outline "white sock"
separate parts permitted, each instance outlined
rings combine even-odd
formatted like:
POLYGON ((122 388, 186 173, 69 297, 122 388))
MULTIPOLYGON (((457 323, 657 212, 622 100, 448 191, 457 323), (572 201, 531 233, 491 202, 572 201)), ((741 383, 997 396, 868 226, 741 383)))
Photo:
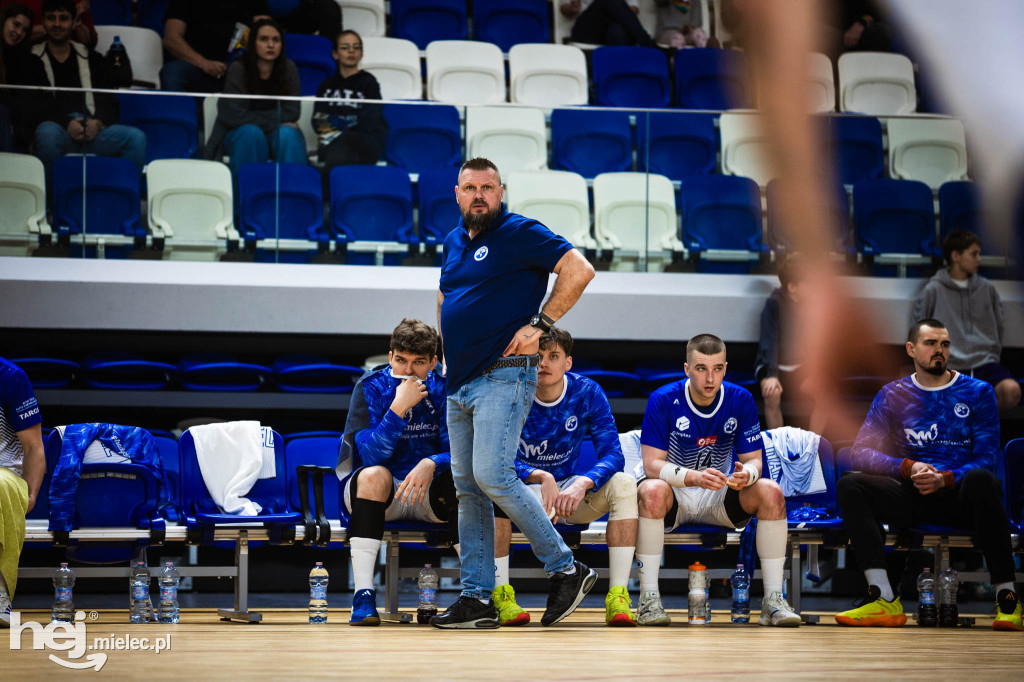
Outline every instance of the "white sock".
POLYGON ((640 584, 640 589, 642 592, 655 591, 659 591, 659 578, 661 555, 659 554, 649 555, 637 554, 638 577, 640 584))
POLYGON ((637 538, 636 555, 638 566, 638 574, 641 591, 658 591, 658 583, 661 558, 663 551, 665 530, 664 519, 639 517, 637 538))
POLYGON ((786 520, 764 520, 758 519, 755 538, 755 544, 760 560, 764 595, 768 596, 775 592, 782 592, 788 530, 786 520))
POLYGON ((509 555, 502 557, 495 557, 495 586, 510 584, 509 573, 509 563, 510 559, 509 555))
POLYGON ((572 575, 576 574, 577 571, 575 561, 574 562, 570 568, 570 569, 560 572, 566 575, 572 575))
POLYGON ((881 598, 890 602, 894 600, 894 594, 890 584, 886 569, 877 568, 875 569, 868 569, 864 571, 865 577, 869 585, 873 585, 879 588, 881 598))
MULTIPOLYGON (((1005 589, 1010 591, 1016 593, 1015 586, 1013 582, 1006 582, 995 586, 995 592, 998 597, 999 592, 1005 589)), ((4 588, 3 587, 2 582, 2 577, 0 577, 0 589, 4 588)))
POLYGON ((2 573, 0 573, 0 594, 8 595, 8 587, 2 573))
POLYGON ((609 547, 609 588, 617 586, 626 586, 628 582, 630 570, 632 566, 634 551, 634 547, 609 547))
POLYGON ((374 589, 373 576, 381 543, 381 540, 359 537, 353 537, 349 539, 354 589, 357 591, 363 589, 374 589))

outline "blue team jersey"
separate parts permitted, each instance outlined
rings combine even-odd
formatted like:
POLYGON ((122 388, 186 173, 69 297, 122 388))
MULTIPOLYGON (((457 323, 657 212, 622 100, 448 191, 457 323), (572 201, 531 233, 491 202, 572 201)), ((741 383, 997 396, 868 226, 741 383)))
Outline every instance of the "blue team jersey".
POLYGON ((886 384, 874 399, 866 419, 859 432, 851 453, 854 465, 862 470, 897 477, 903 458, 932 464, 938 471, 952 471, 957 484, 970 469, 981 467, 994 472, 1000 446, 999 417, 994 390, 988 383, 956 372, 951 382, 940 388, 932 389, 923 387, 911 376, 886 384))
POLYGON ((595 482, 595 489, 602 487, 615 473, 623 470, 624 460, 615 423, 606 395, 598 384, 582 376, 567 371, 565 375, 563 392, 557 401, 549 404, 535 399, 523 428, 515 464, 518 476, 524 480, 537 468, 552 474, 557 482, 575 474, 583 474, 595 482), (592 439, 598 458, 597 463, 581 471, 578 465, 582 443, 588 436, 592 439))
POLYGON ((446 423, 446 398, 445 379, 434 372, 429 372, 425 381, 429 394, 402 418, 389 409, 401 380, 393 377, 389 365, 362 380, 362 387, 368 411, 369 427, 356 433, 356 447, 358 458, 363 466, 379 465, 388 468, 394 477, 403 478, 423 459, 428 457, 435 462, 435 476, 450 469, 450 449, 446 423))
POLYGON ((707 415, 695 408, 688 391, 686 379, 660 388, 651 395, 645 413, 641 435, 641 443, 667 452, 667 460, 674 464, 698 471, 713 468, 727 475, 732 474, 735 457, 762 449, 762 442, 756 407, 750 393, 740 386, 724 381, 707 415))
POLYGON ((8 468, 21 476, 24 453, 22 445, 17 433, 42 422, 37 402, 30 383, 24 371, 4 358, 0 358, 0 466, 8 468))

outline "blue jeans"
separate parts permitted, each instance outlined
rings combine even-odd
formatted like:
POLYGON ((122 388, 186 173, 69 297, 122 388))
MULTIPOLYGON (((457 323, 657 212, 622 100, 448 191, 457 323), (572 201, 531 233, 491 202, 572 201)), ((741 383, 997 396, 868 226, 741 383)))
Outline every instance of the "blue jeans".
POLYGON ((523 426, 534 399, 537 383, 537 368, 510 367, 491 371, 465 384, 447 398, 447 421, 452 461, 452 470, 459 503, 459 525, 462 595, 488 600, 494 588, 494 517, 492 501, 500 506, 527 538, 549 575, 571 569, 574 559, 573 554, 553 527, 540 501, 515 474, 514 463, 523 426))
POLYGON ((146 135, 140 130, 131 126, 117 124, 109 126, 100 131, 91 142, 80 142, 72 139, 66 128, 55 122, 45 120, 35 130, 35 146, 37 155, 43 162, 48 178, 52 176, 53 162, 59 157, 69 153, 81 153, 123 158, 135 163, 141 172, 145 165, 146 155, 146 135))
POLYGON ((282 125, 269 135, 264 133, 257 125, 245 124, 229 131, 225 137, 225 149, 230 158, 229 164, 233 174, 237 178, 238 171, 243 164, 268 162, 272 152, 275 160, 280 163, 307 164, 304 137, 300 131, 290 126, 282 125))

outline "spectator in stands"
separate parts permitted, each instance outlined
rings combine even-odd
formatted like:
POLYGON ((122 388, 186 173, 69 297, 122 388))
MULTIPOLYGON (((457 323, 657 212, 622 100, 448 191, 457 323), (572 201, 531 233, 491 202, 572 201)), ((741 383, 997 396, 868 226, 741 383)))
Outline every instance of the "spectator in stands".
POLYGON ((319 138, 319 160, 323 165, 325 174, 332 168, 339 165, 374 165, 383 152, 389 125, 383 116, 383 105, 378 103, 365 103, 360 100, 381 100, 380 85, 373 75, 358 68, 363 54, 362 39, 356 31, 346 30, 339 33, 333 53, 339 72, 322 82, 317 89, 317 98, 329 98, 334 101, 316 101, 311 123, 319 138))
POLYGON ((230 156, 230 165, 235 178, 241 165, 264 162, 272 157, 279 163, 306 164, 305 142, 297 123, 300 113, 300 102, 293 100, 278 100, 269 98, 277 95, 296 96, 300 95, 300 83, 297 66, 285 56, 284 36, 279 24, 272 19, 258 19, 252 26, 250 44, 241 58, 229 67, 225 87, 225 94, 248 94, 268 96, 264 99, 221 98, 218 103, 218 116, 206 150, 210 158, 218 159, 225 153, 230 156))
POLYGON ((657 20, 655 34, 657 43, 677 49, 688 47, 718 47, 718 42, 708 37, 702 27, 704 19, 702 15, 703 7, 700 3, 687 0, 654 0, 657 7, 657 20))
MULTIPOLYGON (((623 471, 624 461, 614 418, 604 390, 592 380, 571 372, 573 339, 567 331, 554 327, 540 337, 537 391, 521 435, 515 465, 516 473, 540 499, 545 510, 551 510, 553 523, 588 524, 608 513, 606 538, 609 549, 609 590, 606 596, 606 624, 610 626, 636 626, 627 587, 634 554, 637 522, 636 479, 623 471), (598 459, 584 472, 578 463, 584 439, 593 440, 598 459)), ((501 626, 528 624, 531 616, 516 603, 514 590, 509 583, 509 559, 511 523, 500 507, 495 507, 495 553, 496 575, 493 597, 501 626)))
MULTIPOLYGON (((781 286, 773 291, 766 301, 761 313, 759 342, 755 374, 759 382, 764 403, 765 423, 769 429, 783 427, 784 421, 781 406, 782 395, 796 396, 801 394, 799 367, 803 360, 803 353, 794 340, 796 323, 801 305, 809 296, 807 277, 798 259, 789 258, 780 266, 778 274, 781 286)), ((810 430, 821 434, 826 426, 824 415, 814 411, 810 419, 810 430)))
MULTIPOLYGON (((33 21, 33 13, 25 4, 13 3, 3 7, 0 11, 0 86, 7 84, 26 84, 31 83, 37 60, 28 53, 28 37, 33 21)), ((14 152, 20 145, 17 140, 18 119, 23 119, 26 112, 27 101, 33 97, 31 93, 0 88, 0 151, 14 152)))
POLYGON ((843 53, 850 51, 864 51, 887 52, 892 48, 892 30, 887 20, 885 9, 881 2, 874 0, 843 0, 832 7, 832 19, 831 24, 822 28, 824 51, 834 60, 843 53))
POLYGON ((569 0, 560 2, 559 9, 563 16, 574 21, 570 35, 572 41, 604 45, 636 45, 652 47, 656 44, 637 19, 639 9, 639 0, 569 0))
POLYGON ((458 507, 451 469, 446 417, 445 379, 434 371, 437 364, 438 335, 434 329, 421 321, 405 318, 392 332, 387 365, 363 377, 357 388, 365 398, 365 412, 350 409, 345 433, 354 433, 357 467, 343 482, 343 503, 350 516, 348 532, 354 585, 351 625, 379 625, 380 619, 375 604, 373 576, 386 521, 413 520, 450 524, 458 551, 458 507))
POLYGON ((885 569, 883 522, 898 528, 928 523, 970 528, 975 532, 997 592, 997 612, 993 629, 1021 630, 1021 607, 1014 588, 1014 570, 1008 517, 1002 501, 1001 485, 994 473, 1000 450, 999 421, 994 391, 989 384, 946 368, 950 355, 950 335, 943 323, 932 318, 916 322, 909 330, 906 352, 913 359, 915 372, 910 376, 885 385, 875 398, 850 454, 855 472, 841 477, 836 488, 844 526, 868 584, 868 595, 858 607, 835 615, 839 624, 859 626, 899 626, 907 622, 899 597, 894 594, 885 569))
MULTIPOLYGON (((92 48, 96 48, 98 39, 90 12, 90 0, 75 0, 75 8, 73 12, 72 33, 71 39, 92 48)), ((13 4, 21 4, 27 6, 34 19, 30 36, 30 44, 37 44, 46 40, 46 34, 42 21, 43 9, 42 11, 43 0, 3 0, 2 4, 4 8, 13 4)))
POLYGON ((1004 328, 1002 304, 998 291, 988 279, 978 274, 981 252, 981 240, 974 234, 965 230, 952 230, 943 243, 943 255, 948 267, 939 270, 929 281, 915 302, 913 313, 914 319, 935 318, 943 320, 949 327, 954 342, 950 353, 949 364, 951 368, 988 383, 994 387, 1000 411, 1005 412, 1017 406, 1022 398, 1020 386, 1007 369, 1000 364, 1004 328))
MULTIPOLYGON (((87 153, 124 158, 136 163, 141 171, 145 163, 146 137, 142 131, 134 127, 118 124, 119 112, 118 100, 113 95, 95 92, 56 91, 47 93, 40 98, 47 103, 41 111, 43 119, 35 129, 35 148, 50 177, 54 160, 67 153, 87 153)), ((70 39, 75 8, 73 0, 43 0, 43 20, 47 41, 32 48, 32 52, 42 61, 43 71, 38 77, 37 85, 67 88, 101 89, 114 87, 106 60, 98 52, 70 39)))
POLYGON ((44 449, 41 433, 41 415, 28 378, 22 370, 5 359, 0 358, 0 627, 10 627, 11 601, 16 591, 18 566, 25 535, 25 515, 34 508, 46 469, 44 449))
POLYGON ((219 0, 215 3, 201 0, 171 0, 165 15, 163 44, 167 52, 175 58, 164 65, 160 73, 162 90, 196 92, 221 92, 225 86, 225 76, 231 59, 237 30, 250 25, 257 19, 270 17, 269 10, 264 0, 219 0))
POLYGON ((446 239, 438 295, 438 313, 447 363, 449 433, 452 449, 452 471, 459 497, 460 536, 463 540, 460 597, 443 613, 431 618, 431 624, 440 628, 497 628, 498 615, 491 598, 494 585, 494 540, 493 499, 525 534, 552 581, 542 625, 553 625, 572 613, 596 581, 596 572, 577 560, 550 523, 546 510, 515 474, 514 465, 519 439, 536 391, 537 358, 540 336, 572 307, 594 275, 593 268, 571 244, 536 221, 505 211, 500 175, 496 166, 486 158, 473 158, 461 166, 455 195, 463 217, 446 239), (551 272, 557 275, 549 299, 541 306, 551 272))
POLYGON ((279 21, 286 31, 290 33, 319 34, 335 43, 342 28, 342 10, 338 0, 266 0, 272 16, 279 21))
POLYGON ((726 346, 720 338, 703 333, 688 340, 684 369, 688 378, 660 388, 651 395, 644 416, 641 438, 644 478, 638 483, 639 523, 636 547, 641 594, 637 616, 639 625, 669 625, 670 619, 661 602, 658 580, 665 535, 684 523, 704 523, 730 528, 744 527, 753 516, 758 518, 755 540, 763 578, 764 593, 759 625, 797 627, 802 619, 788 604, 782 593, 788 532, 785 499, 780 486, 767 476, 762 478, 762 441, 756 408, 749 392, 737 385, 724 381, 726 366, 726 346))

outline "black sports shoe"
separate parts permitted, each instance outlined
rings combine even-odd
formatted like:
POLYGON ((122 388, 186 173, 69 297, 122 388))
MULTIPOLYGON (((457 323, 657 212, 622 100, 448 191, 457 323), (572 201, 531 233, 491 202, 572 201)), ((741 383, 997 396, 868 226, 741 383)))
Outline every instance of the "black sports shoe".
POLYGON ((542 625, 548 626, 558 622, 572 613, 577 607, 596 582, 597 573, 581 562, 575 560, 574 565, 576 569, 574 574, 557 573, 551 577, 551 586, 547 602, 547 608, 541 619, 542 625))
POLYGON ((462 595, 441 614, 431 617, 429 623, 435 627, 445 629, 491 629, 499 627, 498 613, 491 599, 484 605, 479 599, 462 595))

